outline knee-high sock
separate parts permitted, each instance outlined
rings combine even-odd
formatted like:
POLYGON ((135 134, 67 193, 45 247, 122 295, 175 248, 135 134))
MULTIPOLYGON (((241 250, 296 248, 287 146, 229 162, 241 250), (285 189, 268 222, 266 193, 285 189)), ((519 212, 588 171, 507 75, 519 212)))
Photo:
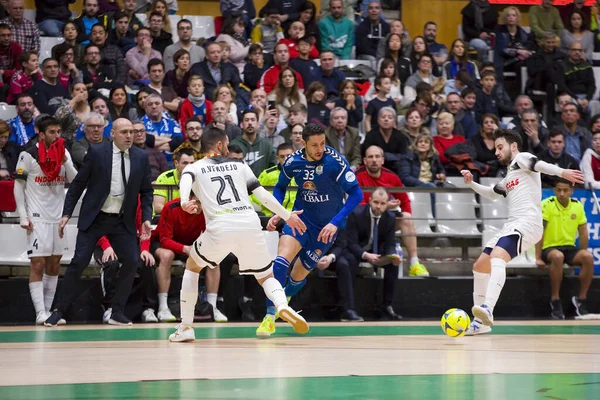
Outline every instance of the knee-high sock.
POLYGON ((298 293, 306 283, 306 278, 301 281, 298 281, 294 280, 290 275, 290 277, 286 286, 285 287, 285 293, 287 297, 291 297, 298 293))
POLYGON ((486 293, 485 300, 484 304, 488 306, 492 310, 493 310, 499 298, 501 292, 506 280, 506 262, 499 258, 492 258, 491 263, 492 270, 486 293))
POLYGON ((473 286, 473 305, 481 305, 485 302, 487 289, 491 274, 481 273, 473 270, 474 281, 473 286))
POLYGON ((269 278, 263 282, 262 286, 266 296, 271 301, 275 308, 287 304, 287 300, 283 289, 281 285, 277 279, 273 278, 269 278))
POLYGON ((198 294, 198 284, 199 274, 190 270, 186 269, 184 273, 180 294, 180 299, 181 319, 183 325, 192 326, 194 318, 194 311, 198 294))
MULTIPOLYGON (((277 256, 274 261, 273 266, 273 274, 275 278, 280 284, 283 287, 285 284, 287 276, 287 272, 289 268, 290 264, 285 258, 281 256, 277 256)), ((276 312, 276 308, 268 296, 266 300, 267 310, 267 314, 274 316, 276 312)))
POLYGON ((29 282, 30 293, 35 310, 37 314, 41 312, 45 311, 44 296, 43 288, 43 284, 40 280, 40 282, 29 282))
POLYGON ((49 275, 43 274, 43 278, 42 283, 43 281, 44 303, 45 311, 49 311, 51 309, 53 301, 55 296, 57 285, 58 280, 58 276, 49 275))

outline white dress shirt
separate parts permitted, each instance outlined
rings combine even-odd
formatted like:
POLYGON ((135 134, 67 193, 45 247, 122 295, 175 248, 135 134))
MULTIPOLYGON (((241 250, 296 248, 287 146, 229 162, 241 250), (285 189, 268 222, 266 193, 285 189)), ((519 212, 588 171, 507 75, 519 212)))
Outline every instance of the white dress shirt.
MULTIPOLYGON (((113 214, 119 214, 125 197, 125 182, 123 182, 121 171, 121 151, 113 142, 112 147, 112 162, 111 181, 110 192, 101 210, 106 213, 113 214)), ((125 162, 125 175, 129 181, 130 169, 130 161, 129 150, 126 150, 124 158, 125 162)))

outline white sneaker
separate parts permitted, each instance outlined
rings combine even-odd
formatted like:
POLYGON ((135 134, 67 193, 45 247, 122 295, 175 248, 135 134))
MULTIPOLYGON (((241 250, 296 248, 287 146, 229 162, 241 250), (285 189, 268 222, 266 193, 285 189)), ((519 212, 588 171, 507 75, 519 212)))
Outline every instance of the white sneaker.
POLYGON ((220 323, 224 323, 228 322, 228 318, 217 308, 215 307, 213 310, 214 317, 214 321, 220 323))
POLYGON ((159 310, 158 315, 158 320, 161 322, 175 322, 178 320, 177 319, 171 312, 168 308, 164 310, 159 310))
POLYGON ((147 323, 157 323, 158 319, 155 314, 154 310, 149 308, 144 311, 141 316, 142 322, 147 323))
POLYGON ((50 312, 42 311, 36 314, 36 325, 44 325, 44 322, 49 318, 51 314, 50 312))
POLYGON ((493 326, 494 322, 494 319, 492 311, 487 305, 484 304, 480 306, 477 305, 472 307, 472 312, 475 318, 477 318, 482 321, 483 325, 488 326, 493 326))
POLYGON ((465 336, 472 336, 490 333, 492 329, 490 326, 486 326, 484 325, 476 319, 474 319, 471 323, 465 334, 465 336))
POLYGON ((287 305, 287 304, 280 306, 277 310, 278 314, 281 319, 291 324, 295 332, 301 334, 305 334, 309 331, 309 326, 305 319, 299 314, 287 305))
POLYGON ((103 324, 108 324, 112 314, 112 308, 108 308, 103 314, 103 324))
POLYGON ((169 342, 190 342, 195 340, 195 333, 193 327, 189 326, 184 326, 183 324, 179 324, 176 331, 169 336, 169 342))

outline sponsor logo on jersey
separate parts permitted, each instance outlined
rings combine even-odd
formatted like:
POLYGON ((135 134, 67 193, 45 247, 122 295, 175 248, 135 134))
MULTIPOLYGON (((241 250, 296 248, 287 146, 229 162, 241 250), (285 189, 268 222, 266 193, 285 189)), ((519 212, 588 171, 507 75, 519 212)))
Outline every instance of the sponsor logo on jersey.
POLYGON ((319 249, 317 249, 313 252, 307 249, 306 253, 309 258, 316 263, 317 262, 319 261, 322 255, 322 251, 319 249))
POLYGON ((52 179, 48 179, 48 177, 46 176, 37 176, 34 178, 34 182, 38 184, 48 184, 52 183, 59 184, 64 184, 65 180, 64 176, 58 175, 56 178, 52 179))
POLYGON ((317 188, 315 184, 311 181, 307 181, 303 183, 303 189, 307 190, 316 191, 317 191, 317 188))
POLYGON ((22 175, 24 171, 23 168, 19 168, 18 167, 17 172, 18 175, 22 175))
POLYGON ((574 220, 576 219, 576 214, 573 213, 571 216, 571 219, 574 220))
POLYGON ((514 189, 515 187, 519 185, 519 180, 518 178, 516 179, 506 183, 506 189, 507 193, 514 189))
POLYGON ((321 175, 323 172, 323 167, 324 166, 320 165, 316 167, 315 171, 317 175, 321 175))
POLYGON ((350 182, 354 182, 356 180, 356 176, 355 175, 352 171, 348 171, 347 173, 346 171, 345 177, 346 181, 352 183, 350 182))
POLYGON ((329 194, 325 194, 325 195, 317 193, 318 191, 316 186, 314 182, 310 181, 305 181, 302 186, 305 191, 302 192, 302 198, 304 202, 309 203, 320 203, 329 201, 329 194))

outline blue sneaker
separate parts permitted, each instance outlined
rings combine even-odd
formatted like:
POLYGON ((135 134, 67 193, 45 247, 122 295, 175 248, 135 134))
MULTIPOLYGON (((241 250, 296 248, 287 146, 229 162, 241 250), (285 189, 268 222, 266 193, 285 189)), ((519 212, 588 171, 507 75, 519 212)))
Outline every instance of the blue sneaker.
POLYGON ((491 327, 483 325, 482 321, 476 318, 474 318, 470 325, 465 334, 465 336, 472 336, 490 333, 492 329, 491 327))
POLYGON ((45 320, 44 325, 48 327, 53 327, 59 325, 62 319, 62 315, 59 311, 55 311, 45 320))
POLYGON ((484 304, 480 306, 476 305, 472 307, 472 312, 475 318, 477 318, 482 321, 483 325, 488 326, 493 326, 494 322, 494 319, 492 311, 487 305, 484 304))

